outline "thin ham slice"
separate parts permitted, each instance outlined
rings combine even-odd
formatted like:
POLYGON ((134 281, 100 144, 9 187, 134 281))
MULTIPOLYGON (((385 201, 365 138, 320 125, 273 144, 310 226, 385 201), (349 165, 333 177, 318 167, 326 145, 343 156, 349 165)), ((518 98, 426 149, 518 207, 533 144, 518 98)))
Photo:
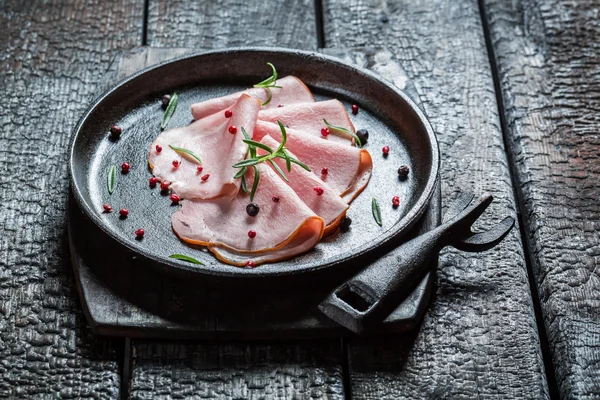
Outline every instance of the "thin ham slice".
POLYGON ((212 246, 209 248, 214 254, 220 260, 233 265, 244 266, 248 261, 252 261, 256 265, 268 262, 275 262, 285 260, 308 251, 318 244, 320 238, 312 232, 319 229, 319 221, 315 220, 311 220, 306 223, 303 229, 299 230, 292 240, 286 245, 276 250, 264 253, 258 253, 252 254, 236 252, 227 248, 212 246))
MULTIPOLYGON (((323 167, 328 168, 328 174, 320 178, 349 204, 366 186, 370 178, 372 170, 372 160, 368 151, 336 142, 328 141, 307 133, 302 129, 298 130, 290 128, 286 129, 287 135, 286 148, 300 160, 309 166, 314 173, 319 174, 323 167)), ((268 135, 277 141, 281 141, 281 131, 277 125, 261 121, 257 121, 254 132, 253 139, 259 142, 268 135)))
MULTIPOLYGON (((281 105, 288 105, 297 103, 314 102, 315 100, 311 92, 301 80, 293 76, 288 76, 278 80, 276 84, 282 88, 271 88, 272 97, 270 102, 262 108, 266 109, 275 108, 281 105)), ((267 100, 268 96, 268 91, 263 88, 251 88, 246 90, 221 97, 212 99, 202 102, 193 104, 190 109, 195 120, 201 119, 213 114, 223 112, 233 106, 242 94, 247 94, 263 102, 267 100)))
MULTIPOLYGON (((288 179, 287 183, 295 192, 298 196, 311 210, 325 221, 325 228, 324 235, 328 235, 337 229, 349 206, 337 193, 333 188, 320 179, 312 172, 307 171, 296 164, 291 164, 291 170, 287 171, 285 160, 277 157, 274 161, 284 173, 288 179), (316 194, 315 188, 321 188, 324 192, 320 195, 316 194)), ((263 137, 261 142, 275 150, 280 143, 268 135, 263 137)), ((265 150, 260 150, 259 153, 266 154, 265 150)), ((290 156, 297 158, 290 150, 290 156)), ((317 174, 321 170, 314 170, 317 174)))
POLYGON ((148 161, 154 175, 162 181, 166 180, 171 182, 170 188, 182 198, 189 199, 199 198, 208 199, 220 196, 232 197, 236 195, 239 190, 240 180, 233 178, 237 171, 232 165, 243 160, 247 147, 243 141, 242 126, 250 136, 253 132, 258 112, 261 107, 261 102, 243 93, 232 108, 233 115, 230 119, 218 114, 197 121, 185 127, 171 129, 160 134, 152 144, 148 157, 148 161), (200 164, 193 158, 175 151, 169 145, 187 149, 199 156, 202 161, 202 171, 198 172, 197 168, 200 164), (237 127, 237 133, 231 134, 228 128, 233 125, 237 127), (163 147, 161 152, 156 152, 156 145, 163 147), (173 166, 174 159, 180 163, 178 167, 173 166), (209 178, 203 181, 201 177, 208 174, 209 178))
MULTIPOLYGON (((253 218, 246 213, 246 206, 250 203, 249 194, 240 191, 235 198, 221 197, 209 200, 188 200, 183 202, 182 208, 173 214, 172 219, 173 230, 181 240, 195 244, 207 246, 210 250, 223 257, 224 261, 239 265, 243 265, 233 259, 226 258, 226 252, 233 254, 264 255, 278 251, 293 242, 296 249, 300 244, 295 238, 300 234, 303 242, 309 242, 313 245, 301 247, 308 249, 315 245, 322 237, 325 225, 323 219, 315 214, 277 174, 271 167, 262 163, 257 166, 261 174, 260 181, 253 202, 260 206, 260 212, 253 218), (249 230, 256 231, 255 238, 250 238, 248 234, 249 230), (281 199, 277 202, 272 201, 272 195, 276 195, 281 199)), ((246 176, 249 187, 253 181, 253 170, 249 169, 246 176)), ((286 257, 297 254, 284 253, 286 257)))
POLYGON ((349 130, 354 133, 355 129, 343 104, 339 100, 332 100, 309 103, 294 104, 287 106, 260 111, 258 116, 259 120, 271 123, 276 126, 278 120, 288 127, 294 129, 302 129, 303 132, 329 141, 342 143, 347 145, 354 143, 354 138, 345 133, 331 129, 329 135, 323 136, 320 129, 325 128, 324 118, 332 125, 339 126, 349 130))

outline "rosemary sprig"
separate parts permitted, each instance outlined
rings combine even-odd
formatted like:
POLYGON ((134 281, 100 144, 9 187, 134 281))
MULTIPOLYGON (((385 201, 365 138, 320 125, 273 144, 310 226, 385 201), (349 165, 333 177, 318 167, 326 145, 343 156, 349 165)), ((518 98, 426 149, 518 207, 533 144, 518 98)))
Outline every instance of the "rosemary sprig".
POLYGON ((175 111, 177 107, 178 101, 178 95, 177 93, 173 93, 163 116, 163 119, 161 125, 161 130, 164 130, 171 118, 175 111))
POLYGON ((115 165, 111 165, 108 172, 107 181, 108 191, 111 196, 113 194, 116 184, 116 167, 115 165))
POLYGON ((376 198, 372 198, 372 213, 376 223, 381 227, 382 225, 382 221, 380 208, 378 202, 376 198))
POLYGON ((200 157, 190 150, 183 148, 171 145, 169 145, 169 147, 178 153, 184 156, 188 155, 195 159, 199 164, 202 164, 200 157))
POLYGON ((325 119, 323 119, 324 122, 328 128, 342 132, 347 134, 351 136, 355 139, 358 146, 358 147, 362 147, 362 144, 360 139, 356 134, 349 130, 340 126, 336 126, 331 124, 325 119))
POLYGON ((183 261, 189 262, 193 264, 205 265, 203 263, 189 256, 188 256, 181 254, 173 254, 168 257, 170 258, 177 259, 183 261))
POLYGON ((254 168, 254 179, 250 195, 250 200, 253 200, 260 178, 260 173, 257 165, 263 162, 268 162, 274 169, 285 181, 289 181, 283 170, 274 162, 274 158, 280 158, 286 160, 286 168, 289 173, 291 170, 291 164, 293 163, 310 172, 311 170, 308 166, 295 158, 290 156, 285 147, 287 139, 287 134, 284 125, 279 121, 277 121, 281 131, 282 139, 278 147, 274 150, 265 144, 257 142, 251 139, 242 127, 242 132, 245 138, 243 142, 248 145, 248 149, 246 153, 250 157, 233 165, 233 168, 240 168, 234 178, 242 177, 241 187, 244 192, 247 192, 245 176, 248 167, 254 168), (261 156, 256 155, 258 147, 269 154, 261 156))
POLYGON ((255 88, 263 88, 267 90, 268 94, 268 99, 262 103, 263 106, 268 104, 272 100, 272 95, 271 88, 281 88, 281 86, 277 86, 276 83, 278 76, 275 66, 272 63, 268 62, 266 63, 271 67, 272 71, 272 75, 268 78, 254 85, 255 88))

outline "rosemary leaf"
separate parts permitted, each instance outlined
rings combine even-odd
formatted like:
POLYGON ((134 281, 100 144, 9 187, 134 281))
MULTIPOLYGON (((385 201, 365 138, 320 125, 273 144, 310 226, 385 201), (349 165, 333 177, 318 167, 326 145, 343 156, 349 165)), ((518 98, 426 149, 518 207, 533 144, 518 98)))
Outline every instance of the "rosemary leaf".
POLYGON ((288 172, 291 172, 291 159, 289 155, 286 150, 283 150, 282 152, 284 156, 286 163, 286 167, 288 172))
POLYGON ((163 119, 161 125, 161 130, 164 130, 175 111, 177 107, 178 101, 178 95, 177 93, 173 93, 163 116, 163 119))
POLYGON ((326 119, 322 119, 328 128, 342 132, 347 134, 353 137, 356 141, 358 147, 362 147, 362 144, 360 139, 356 134, 349 130, 345 128, 338 126, 333 125, 329 123, 326 119))
POLYGON ((168 257, 171 258, 183 261, 189 262, 193 264, 205 265, 203 263, 189 256, 188 256, 181 254, 173 254, 168 257))
POLYGON ((294 158, 290 158, 290 161, 298 165, 304 169, 309 172, 311 172, 311 169, 305 164, 298 160, 294 158))
POLYGON ((268 93, 268 98, 260 105, 264 106, 270 103, 270 102, 272 98, 272 93, 270 89, 268 87, 264 89, 266 89, 268 93))
POLYGON ((261 160, 258 158, 251 158, 244 160, 237 163, 233 165, 233 168, 239 168, 252 166, 258 164, 261 160))
POLYGON ((116 185, 116 165, 112 165, 109 167, 107 181, 109 195, 113 193, 116 185))
POLYGON ((272 160, 268 160, 268 161, 279 175, 287 182, 289 182, 289 180, 288 179, 284 173, 276 163, 272 160))
POLYGON ((268 146, 259 142, 254 141, 252 140, 244 139, 243 142, 249 145, 256 147, 258 147, 272 154, 274 151, 268 146))
POLYGON ((380 208, 376 198, 372 198, 372 213, 376 223, 381 227, 382 225, 382 221, 380 208))
POLYGON ((281 122, 282 121, 277 121, 280 128, 281 132, 282 139, 280 144, 276 151, 278 153, 283 149, 287 141, 287 135, 285 127, 281 122))
POLYGON ((252 187, 250 195, 250 201, 252 201, 254 197, 255 193, 257 189, 260 178, 260 173, 259 169, 255 166, 253 166, 254 172, 254 178, 252 187))
POLYGON ((170 145, 169 146, 169 147, 178 153, 184 153, 181 155, 188 155, 195 159, 199 164, 202 164, 200 157, 190 150, 183 148, 170 145))
POLYGON ((271 67, 272 71, 272 76, 253 86, 256 87, 262 87, 269 86, 274 82, 277 80, 278 75, 275 67, 272 63, 268 62, 267 61, 267 65, 271 67))
POLYGON ((234 177, 234 179, 240 178, 244 176, 247 170, 247 167, 243 167, 239 169, 239 170, 234 177))
POLYGON ((245 139, 250 140, 251 140, 251 138, 246 131, 244 127, 241 127, 241 130, 243 135, 245 139))
POLYGON ((272 63, 268 62, 266 63, 271 67, 272 71, 272 75, 268 78, 254 85, 255 88, 262 88, 266 89, 268 93, 268 97, 266 101, 262 103, 263 106, 269 104, 272 98, 271 88, 281 88, 281 86, 277 86, 276 83, 278 76, 275 66, 272 63))
POLYGON ((248 191, 246 179, 244 174, 241 178, 241 184, 240 186, 242 190, 244 193, 248 193, 248 191))

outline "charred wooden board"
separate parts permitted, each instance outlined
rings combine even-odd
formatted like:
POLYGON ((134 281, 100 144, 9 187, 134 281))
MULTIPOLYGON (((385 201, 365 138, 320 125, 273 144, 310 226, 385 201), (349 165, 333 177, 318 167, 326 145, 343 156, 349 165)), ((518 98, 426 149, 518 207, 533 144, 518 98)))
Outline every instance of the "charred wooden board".
POLYGON ((116 350, 112 341, 92 337, 80 310, 69 260, 66 236, 66 213, 68 193, 67 150, 71 130, 86 107, 115 50, 139 44, 142 36, 143 4, 137 1, 77 1, 52 3, 45 1, 1 2, 0 23, 3 28, 0 65, 3 96, 0 118, 0 141, 1 187, 0 224, 3 230, 0 250, 0 398, 118 398, 120 381, 116 350))
MULTIPOLYGON (((349 344, 350 378, 353 397, 365 399, 493 397, 508 398, 542 398, 548 396, 523 250, 518 231, 514 230, 501 245, 486 253, 471 255, 451 250, 441 256, 436 297, 418 333, 379 341, 353 341, 349 344)), ((391 59, 401 64, 416 87, 439 139, 442 157, 442 190, 446 205, 457 191, 467 187, 476 192, 491 192, 496 200, 487 216, 490 221, 503 219, 508 208, 516 218, 514 197, 502 136, 494 88, 477 0, 440 1, 382 0, 358 0, 352 2, 329 0, 324 2, 325 42, 327 46, 377 46, 387 48, 391 59)), ((375 56, 364 63, 378 61, 375 56)))
POLYGON ((518 185, 517 190, 522 203, 524 230, 530 253, 558 388, 561 398, 598 398, 600 394, 600 196, 600 1, 575 1, 553 0, 510 2, 486 0, 484 4, 506 117, 505 132, 518 185))

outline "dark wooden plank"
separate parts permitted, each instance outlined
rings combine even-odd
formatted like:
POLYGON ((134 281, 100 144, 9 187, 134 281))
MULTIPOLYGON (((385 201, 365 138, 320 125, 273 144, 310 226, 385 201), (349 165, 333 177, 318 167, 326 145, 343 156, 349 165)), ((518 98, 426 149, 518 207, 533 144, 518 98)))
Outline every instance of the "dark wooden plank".
POLYGON ((575 1, 553 0, 510 2, 489 0, 484 2, 499 78, 506 119, 506 136, 512 156, 522 202, 525 229, 559 391, 562 398, 596 398, 600 396, 600 271, 598 266, 600 258, 600 139, 598 135, 600 124, 600 1, 575 1))
MULTIPOLYGON (((134 363, 131 385, 131 398, 141 398, 203 396, 210 398, 300 398, 343 399, 342 353, 339 341, 302 342, 290 344, 234 344, 230 345, 160 344, 137 340, 133 342, 134 363)), ((309 0, 299 0, 248 2, 230 0, 219 2, 202 1, 198 2, 150 1, 148 31, 148 44, 152 46, 188 47, 198 49, 240 45, 278 45, 302 48, 314 48, 316 44, 313 2, 309 0)))
MULTIPOLYGON (((504 398, 542 398, 548 396, 527 273, 519 232, 515 228, 500 246, 486 253, 473 255, 448 250, 441 257, 438 272, 437 296, 425 317, 420 331, 410 335, 375 341, 352 341, 349 346, 352 396, 363 399, 499 397, 504 398)), ((398 60, 417 89, 440 141, 442 157, 442 189, 445 202, 461 189, 492 192, 496 200, 485 217, 486 222, 499 219, 508 214, 516 217, 513 193, 501 132, 495 95, 477 1, 473 0, 431 1, 420 2, 410 1, 362 0, 346 1, 328 0, 324 6, 325 43, 329 46, 377 46, 389 49, 387 58, 398 60)), ((366 59, 365 63, 381 62, 380 70, 385 72, 385 57, 378 60, 366 59)))
POLYGON ((317 47, 315 16, 313 0, 281 0, 255 1, 235 0, 219 1, 149 0, 147 45, 158 47, 186 47, 198 49, 243 46, 277 46, 307 49, 313 49, 317 47))
POLYGON ((277 344, 261 345, 251 344, 209 345, 200 344, 194 345, 138 343, 134 348, 134 372, 131 399, 176 398, 193 397, 211 399, 344 399, 340 362, 342 355, 340 341, 318 341, 293 344, 277 344))
POLYGON ((135 45, 141 41, 143 6, 137 1, 93 2, 4 1, 0 6, 1 44, 0 72, 3 102, 0 112, 0 189, 2 198, 0 221, 3 230, 0 252, 0 398, 118 398, 120 380, 115 349, 110 341, 92 339, 80 310, 69 261, 65 227, 68 188, 67 167, 67 148, 72 128, 87 105, 98 78, 102 76, 116 49, 135 45))

